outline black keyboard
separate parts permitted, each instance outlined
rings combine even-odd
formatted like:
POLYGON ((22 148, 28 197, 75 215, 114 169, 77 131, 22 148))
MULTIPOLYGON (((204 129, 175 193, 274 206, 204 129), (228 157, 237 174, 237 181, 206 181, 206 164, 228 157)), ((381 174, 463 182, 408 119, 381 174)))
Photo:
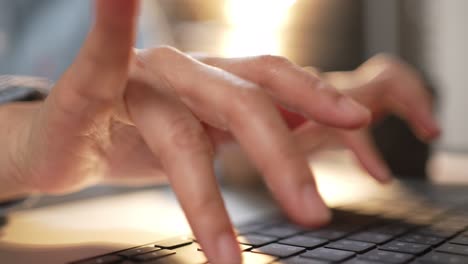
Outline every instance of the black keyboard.
MULTIPOLYGON (((243 251, 244 264, 324 264, 328 263, 367 264, 385 263, 394 264, 410 263, 427 264, 468 264, 468 208, 459 207, 453 208, 439 208, 431 204, 420 204, 404 205, 377 202, 370 206, 352 205, 333 209, 333 221, 327 226, 317 229, 306 229, 290 223, 278 215, 237 227, 238 240, 243 251)), ((153 264, 173 263, 178 264, 203 264, 208 263, 201 249, 193 237, 178 237, 173 239, 153 243, 75 262, 73 264, 130 264, 134 263, 153 264)))

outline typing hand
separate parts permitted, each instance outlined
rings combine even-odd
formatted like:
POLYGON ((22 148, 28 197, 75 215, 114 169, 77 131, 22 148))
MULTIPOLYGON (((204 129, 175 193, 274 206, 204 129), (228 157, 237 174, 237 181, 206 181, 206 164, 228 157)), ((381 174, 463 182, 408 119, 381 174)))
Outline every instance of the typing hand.
POLYGON ((212 263, 240 263, 240 252, 213 171, 213 156, 219 142, 217 135, 227 132, 241 145, 251 160, 263 174, 269 187, 287 214, 297 223, 310 226, 320 225, 329 219, 329 212, 318 193, 306 159, 277 108, 280 105, 299 113, 306 119, 331 127, 350 129, 362 127, 370 121, 370 111, 348 97, 339 93, 319 78, 282 58, 270 56, 264 56, 241 59, 226 59, 217 65, 216 60, 199 61, 172 48, 162 47, 139 51, 133 49, 138 0, 98 0, 95 24, 75 61, 58 82, 45 102, 38 104, 17 105, 15 109, 30 114, 30 119, 22 121, 12 153, 16 179, 27 187, 29 192, 52 193, 63 193, 111 179, 137 180, 167 176, 180 202, 194 233, 212 263))
MULTIPOLYGON (((312 70, 312 74, 321 76, 343 92, 365 106, 372 112, 373 120, 377 120, 390 113, 395 114, 407 121, 416 135, 423 141, 431 141, 440 135, 440 128, 432 113, 432 98, 420 76, 413 68, 396 58, 385 55, 377 55, 352 72, 338 72, 321 74, 312 70)), ((297 126, 294 132, 297 141, 305 153, 310 153, 318 150, 325 146, 341 144, 350 149, 355 155, 363 167, 378 181, 385 182, 391 179, 389 170, 381 158, 366 128, 351 130, 336 129, 324 126, 312 121, 307 122, 297 122, 297 126)), ((288 112, 289 116, 294 115, 288 112)))

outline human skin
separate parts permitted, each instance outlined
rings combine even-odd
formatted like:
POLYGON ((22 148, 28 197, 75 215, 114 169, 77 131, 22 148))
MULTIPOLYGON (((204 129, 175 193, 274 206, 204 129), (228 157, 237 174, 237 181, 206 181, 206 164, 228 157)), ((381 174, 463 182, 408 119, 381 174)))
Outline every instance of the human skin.
POLYGON ((241 263, 240 253, 233 230, 217 185, 213 170, 213 160, 218 146, 229 140, 236 140, 264 177, 266 183, 287 215, 296 223, 307 226, 317 226, 327 222, 331 214, 318 193, 300 141, 310 143, 322 135, 330 135, 339 140, 349 138, 348 142, 359 142, 352 149, 369 160, 369 172, 378 180, 387 181, 390 177, 381 162, 374 158, 364 137, 347 136, 363 132, 371 120, 373 112, 395 111, 408 119, 420 136, 429 139, 438 135, 438 127, 431 115, 430 99, 420 82, 412 82, 410 91, 400 91, 400 86, 392 82, 396 69, 401 69, 397 76, 409 76, 408 80, 417 80, 414 74, 398 61, 376 72, 373 64, 342 75, 355 85, 342 93, 335 89, 324 74, 313 74, 281 57, 265 56, 232 59, 212 58, 195 58, 169 47, 159 47, 143 50, 134 50, 136 19, 139 3, 135 0, 96 0, 96 21, 75 61, 55 85, 44 102, 8 104, 0 107, 0 145, 4 146, 0 151, 0 199, 8 199, 36 193, 59 194, 70 192, 98 183, 112 181, 143 181, 167 178, 178 198, 194 233, 211 263, 241 263), (381 100, 381 93, 396 97, 398 104, 381 100))

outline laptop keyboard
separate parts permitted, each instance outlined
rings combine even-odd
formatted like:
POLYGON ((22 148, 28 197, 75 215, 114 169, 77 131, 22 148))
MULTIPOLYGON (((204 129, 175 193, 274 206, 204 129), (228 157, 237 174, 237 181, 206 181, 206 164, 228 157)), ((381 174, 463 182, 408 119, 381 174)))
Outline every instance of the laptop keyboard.
MULTIPOLYGON (((441 209, 431 204, 416 204, 410 205, 375 203, 371 206, 351 205, 333 209, 333 221, 327 226, 316 229, 308 229, 297 226, 278 216, 250 223, 237 228, 238 240, 243 251, 244 264, 324 264, 333 263, 356 264, 374 264, 378 263, 399 264, 407 263, 428 264, 468 264, 468 208, 441 209)), ((130 264, 134 263, 153 264, 204 264, 208 263, 200 247, 192 237, 178 237, 75 262, 73 264, 130 264)))

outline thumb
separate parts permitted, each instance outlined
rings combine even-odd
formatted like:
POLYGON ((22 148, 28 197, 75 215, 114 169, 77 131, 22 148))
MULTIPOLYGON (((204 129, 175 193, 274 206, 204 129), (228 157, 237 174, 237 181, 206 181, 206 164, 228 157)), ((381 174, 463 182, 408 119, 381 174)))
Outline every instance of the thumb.
POLYGON ((60 108, 72 113, 82 113, 91 106, 108 106, 122 95, 127 79, 129 65, 132 55, 136 29, 136 20, 139 4, 139 0, 96 0, 96 16, 94 24, 86 40, 75 61, 57 84, 51 95, 57 97, 55 101, 60 103, 60 108))
POLYGON ((87 65, 80 65, 80 62, 87 63, 93 63, 97 66, 108 72, 127 70, 133 47, 135 38, 136 24, 136 18, 138 10, 139 1, 131 0, 96 0, 96 17, 94 25, 80 54, 77 67, 87 65))
POLYGON ((95 22, 84 44, 75 61, 54 87, 44 103, 28 123, 28 128, 24 129, 21 152, 25 153, 24 160, 29 171, 35 171, 29 174, 31 185, 41 191, 52 192, 67 190, 87 184, 88 180, 95 181, 100 174, 101 163, 98 167, 95 161, 99 159, 97 152, 108 137, 110 111, 124 91, 130 60, 132 55, 138 5, 138 0, 96 0, 96 17, 95 22))

